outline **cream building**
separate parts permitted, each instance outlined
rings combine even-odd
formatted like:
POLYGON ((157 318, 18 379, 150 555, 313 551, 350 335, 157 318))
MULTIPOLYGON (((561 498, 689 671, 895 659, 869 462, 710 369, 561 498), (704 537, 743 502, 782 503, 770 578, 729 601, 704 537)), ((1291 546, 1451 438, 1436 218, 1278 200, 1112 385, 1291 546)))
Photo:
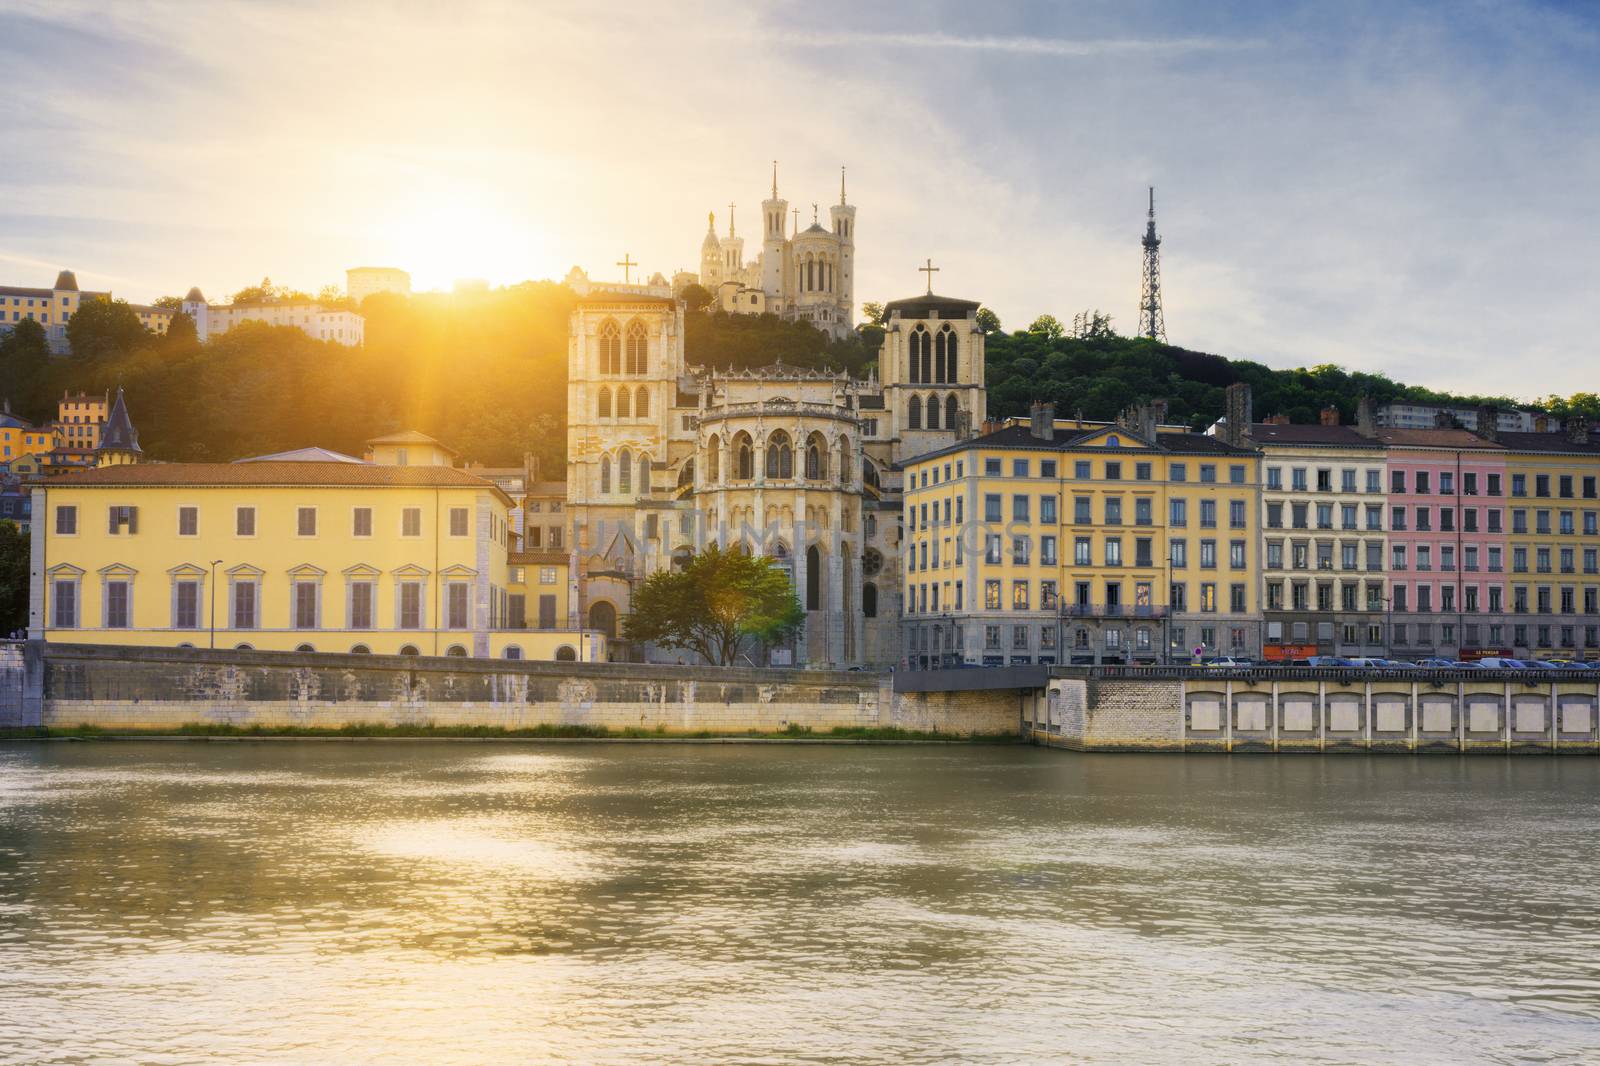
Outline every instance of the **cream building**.
MULTIPOLYGON (((767 663, 846 665, 893 662, 898 658, 899 463, 910 455, 948 445, 984 416, 984 336, 975 323, 978 303, 930 295, 890 303, 882 380, 783 366, 728 372, 689 365, 684 358, 683 307, 667 286, 589 285, 579 298, 569 330, 567 506, 571 532, 569 624, 617 634, 638 582, 709 544, 744 544, 774 557, 789 571, 807 616, 804 634, 789 646, 767 649, 767 663)), ((619 645, 618 654, 643 654, 619 645)))
POLYGON ((714 212, 709 216, 708 230, 702 243, 699 275, 676 274, 674 283, 696 281, 712 293, 715 306, 728 313, 773 313, 790 320, 805 321, 838 338, 853 330, 853 286, 856 208, 848 203, 842 169, 839 202, 828 207, 828 223, 824 226, 813 203, 811 225, 800 231, 800 212, 778 195, 777 167, 774 162, 771 196, 761 204, 762 222, 758 253, 750 260, 745 259, 745 239, 737 234, 731 204, 726 237, 717 235, 714 212))
POLYGON ((411 291, 411 278, 408 272, 394 267, 357 267, 347 269, 347 295, 359 306, 364 299, 374 294, 384 292, 407 297, 411 291))
POLYGON ((313 338, 351 347, 360 346, 364 341, 364 318, 358 313, 341 309, 328 309, 309 301, 292 301, 212 305, 207 302, 198 287, 192 287, 180 305, 194 320, 199 340, 203 342, 214 336, 218 336, 247 321, 261 322, 270 325, 295 327, 313 338))

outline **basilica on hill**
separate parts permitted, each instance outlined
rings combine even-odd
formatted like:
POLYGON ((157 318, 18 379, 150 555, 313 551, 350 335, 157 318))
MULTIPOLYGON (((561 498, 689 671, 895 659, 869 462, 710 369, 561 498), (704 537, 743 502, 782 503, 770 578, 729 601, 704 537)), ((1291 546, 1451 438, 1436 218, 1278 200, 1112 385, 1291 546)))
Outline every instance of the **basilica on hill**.
MULTIPOLYGON (((890 663, 900 659, 900 465, 905 459, 952 444, 985 420, 984 335, 976 323, 979 302, 926 293, 889 303, 877 371, 866 378, 782 365, 730 371, 690 364, 684 349, 684 304, 658 276, 646 284, 592 282, 575 270, 577 301, 569 327, 566 501, 570 526, 569 596, 580 624, 609 630, 628 612, 632 590, 647 577, 706 546, 742 544, 776 558, 790 574, 807 616, 804 631, 791 645, 767 650, 767 664, 847 666, 890 663)), ((707 237, 707 274, 723 291, 759 288, 786 314, 849 329, 854 208, 842 203, 831 210, 835 230, 782 237, 784 202, 775 195, 765 205, 769 239, 753 268, 722 257, 726 242, 707 237)))

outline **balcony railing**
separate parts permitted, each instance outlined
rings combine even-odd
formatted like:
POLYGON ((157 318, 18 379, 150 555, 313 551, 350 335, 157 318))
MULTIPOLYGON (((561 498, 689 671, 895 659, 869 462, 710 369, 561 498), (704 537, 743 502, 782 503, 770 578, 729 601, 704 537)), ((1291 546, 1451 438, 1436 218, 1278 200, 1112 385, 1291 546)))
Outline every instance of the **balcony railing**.
POLYGON ((1149 619, 1165 618, 1169 612, 1169 608, 1162 606, 1109 605, 1098 604, 1065 604, 1060 608, 1063 617, 1149 619))

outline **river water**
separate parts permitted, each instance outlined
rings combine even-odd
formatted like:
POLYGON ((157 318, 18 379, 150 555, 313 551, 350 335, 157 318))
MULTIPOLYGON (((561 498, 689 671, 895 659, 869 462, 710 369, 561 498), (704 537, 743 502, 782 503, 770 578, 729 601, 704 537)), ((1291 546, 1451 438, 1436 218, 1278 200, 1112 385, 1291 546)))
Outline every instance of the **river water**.
POLYGON ((0 1063, 1401 1063, 1600 1062, 1600 759, 1082 755, 1022 747, 243 742, 33 743, 0 744, 0 1063))

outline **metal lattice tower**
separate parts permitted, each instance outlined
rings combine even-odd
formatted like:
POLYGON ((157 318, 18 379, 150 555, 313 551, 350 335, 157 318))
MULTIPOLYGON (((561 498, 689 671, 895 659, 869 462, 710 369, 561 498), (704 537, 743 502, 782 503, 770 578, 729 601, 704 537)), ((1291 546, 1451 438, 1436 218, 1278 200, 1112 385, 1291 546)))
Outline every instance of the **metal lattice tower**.
POLYGON ((1160 239, 1156 231, 1154 212, 1153 187, 1150 187, 1147 227, 1142 243, 1144 252, 1143 257, 1142 287, 1139 309, 1139 335, 1166 343, 1167 339, 1161 302, 1160 264, 1160 239))

